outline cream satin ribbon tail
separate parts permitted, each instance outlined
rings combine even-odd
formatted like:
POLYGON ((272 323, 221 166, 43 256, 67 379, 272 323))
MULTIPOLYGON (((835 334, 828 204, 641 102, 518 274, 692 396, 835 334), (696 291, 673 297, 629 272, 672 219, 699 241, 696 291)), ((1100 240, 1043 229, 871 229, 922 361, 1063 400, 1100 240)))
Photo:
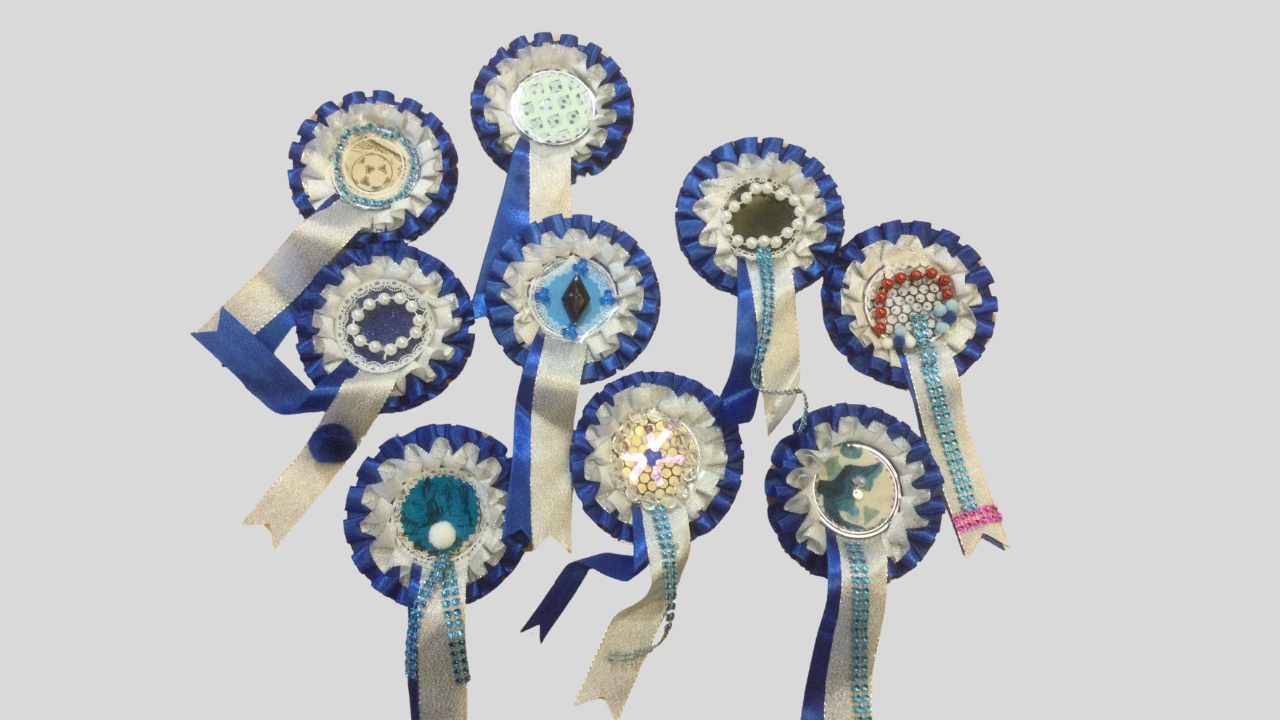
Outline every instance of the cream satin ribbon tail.
MULTIPOLYGON (((309 447, 304 447, 300 454, 270 488, 244 521, 245 525, 263 525, 271 532, 273 545, 277 546, 305 513, 345 463, 321 463, 312 456, 309 447)), ((395 387, 397 373, 376 374, 360 371, 343 383, 330 406, 326 411, 320 424, 339 424, 349 429, 358 443, 366 433, 395 387)))
POLYGON ((887 555, 884 533, 874 537, 858 540, 838 537, 841 579, 839 610, 831 647, 825 687, 824 716, 827 720, 871 720, 871 690, 874 661, 883 620, 887 585, 887 555))
POLYGON ((571 215, 572 155, 572 145, 550 146, 531 141, 529 156, 530 185, 529 190, 529 220, 536 222, 552 215, 571 215))
MULTIPOLYGON (((770 342, 761 371, 761 392, 767 429, 770 434, 780 424, 795 402, 796 394, 782 394, 767 392, 798 389, 800 380, 800 347, 798 331, 794 277, 789 254, 775 257, 774 278, 774 310, 770 342)), ((767 331, 761 324, 762 310, 762 281, 756 262, 748 262, 748 268, 756 308, 757 334, 767 331)))
POLYGON ((544 336, 542 351, 534 383, 530 429, 530 518, 531 542, 535 548, 549 536, 560 542, 567 550, 571 550, 573 487, 569 458, 576 416, 577 401, 586 354, 586 345, 549 336, 544 336))
POLYGON ((944 445, 929 396, 924 370, 924 360, 919 349, 907 352, 906 357, 924 436, 934 456, 945 471, 944 495, 954 527, 958 520, 966 525, 965 516, 981 518, 961 531, 957 525, 957 534, 965 556, 971 555, 982 538, 986 537, 1003 548, 1009 548, 1009 543, 985 480, 965 418, 959 375, 952 351, 943 343, 932 343, 946 409, 950 415, 951 430, 955 433, 951 447, 958 448, 958 454, 944 445), (972 488, 973 502, 980 510, 965 512, 956 487, 956 466, 951 462, 954 457, 963 460, 961 474, 972 488))
MULTIPOLYGON (((605 700, 615 720, 620 717, 644 660, 652 649, 654 638, 667 613, 667 595, 664 560, 651 515, 644 512, 644 530, 648 553, 651 584, 649 591, 641 601, 617 614, 609 626, 574 704, 579 705, 595 699, 605 700)), ((690 535, 687 511, 682 506, 667 511, 676 549, 677 577, 683 572, 690 546, 690 535)))
MULTIPOLYGON (((452 662, 441 594, 442 585, 425 603, 418 631, 417 648, 417 698, 418 714, 415 720, 464 720, 467 716, 467 684, 456 682, 452 662)), ((458 598, 464 627, 466 610, 465 583, 460 581, 458 598)), ((454 559, 456 577, 463 579, 467 577, 468 568, 465 561, 454 559)), ((424 572, 432 571, 424 567, 424 572)))
MULTIPOLYGON (((367 212, 342 201, 335 201, 332 205, 315 213, 295 229, 262 270, 222 306, 247 329, 256 334, 298 297, 312 281, 317 273, 337 255, 354 236, 364 229, 367 221, 367 212)), ((215 312, 211 319, 196 332, 217 331, 220 312, 215 312)))

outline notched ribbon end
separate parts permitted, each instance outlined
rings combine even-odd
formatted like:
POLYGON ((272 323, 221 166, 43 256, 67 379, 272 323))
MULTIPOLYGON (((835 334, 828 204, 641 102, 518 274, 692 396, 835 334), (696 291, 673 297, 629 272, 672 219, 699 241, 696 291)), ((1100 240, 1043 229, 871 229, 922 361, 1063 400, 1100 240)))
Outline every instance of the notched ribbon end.
POLYGON ((281 523, 263 518, 259 516, 259 512, 256 507, 245 519, 242 524, 246 526, 251 526, 260 525, 266 528, 271 535, 271 539, 273 548, 278 548, 280 544, 291 529, 295 523, 281 523))
POLYGON ((987 525, 960 533, 959 535, 962 548, 965 557, 971 556, 982 539, 986 540, 1002 550, 1007 550, 1010 546, 1007 536, 1003 528, 1002 521, 998 521, 987 525))
POLYGON ((603 700, 607 705, 614 720, 619 720, 625 705, 625 699, 620 701, 616 702, 605 696, 599 695, 584 694, 580 693, 576 699, 574 705, 579 706, 595 700, 603 700))

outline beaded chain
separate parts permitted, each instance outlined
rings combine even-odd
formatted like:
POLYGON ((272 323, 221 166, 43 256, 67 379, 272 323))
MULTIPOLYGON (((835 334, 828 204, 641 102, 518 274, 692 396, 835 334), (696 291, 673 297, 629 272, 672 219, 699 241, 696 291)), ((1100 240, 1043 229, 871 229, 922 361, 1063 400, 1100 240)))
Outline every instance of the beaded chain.
POLYGON ((443 614, 456 684, 465 684, 471 680, 464 636, 464 624, 455 567, 446 554, 441 553, 428 576, 420 581, 419 590, 411 609, 406 644, 405 672, 408 680, 418 680, 418 635, 425 607, 433 592, 436 584, 440 583, 443 614))
POLYGON ((936 350, 933 340, 933 331, 928 324, 928 315, 914 313, 911 317, 911 331, 918 344, 923 374, 928 393, 930 408, 941 440, 947 468, 962 512, 953 516, 953 523, 959 532, 1001 521, 1002 517, 995 505, 980 507, 977 502, 949 411, 949 407, 939 370, 936 350))
POLYGON ((775 306, 775 281, 773 269, 773 254, 770 248, 758 248, 755 253, 761 280, 761 318, 756 351, 751 373, 751 380, 754 387, 761 392, 777 395, 802 395, 804 410, 797 430, 802 433, 808 424, 809 406, 807 395, 801 388, 781 389, 767 389, 761 386, 762 369, 771 339, 775 306))
POLYGON ((854 720, 872 720, 870 679, 869 672, 869 639, 868 630, 870 610, 870 578, 867 560, 862 548, 862 543, 853 541, 845 543, 851 570, 853 616, 852 627, 853 641, 852 645, 853 659, 852 668, 854 707, 854 720))

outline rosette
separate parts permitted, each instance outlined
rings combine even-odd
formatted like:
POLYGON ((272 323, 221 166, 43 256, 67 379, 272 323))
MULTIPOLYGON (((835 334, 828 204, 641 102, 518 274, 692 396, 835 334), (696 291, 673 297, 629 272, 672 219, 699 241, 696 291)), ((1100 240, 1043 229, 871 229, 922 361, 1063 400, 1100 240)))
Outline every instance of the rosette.
POLYGON ((421 105, 408 97, 398 101, 387 91, 374 91, 371 97, 359 92, 346 95, 340 104, 325 103, 301 126, 289 154, 294 164, 288 175, 294 202, 305 218, 265 266, 194 334, 207 347, 218 342, 219 333, 242 333, 240 326, 274 348, 293 323, 285 311, 321 268, 332 260, 358 233, 377 232, 380 240, 411 240, 430 228, 451 203, 457 183, 457 155, 449 136, 435 115, 424 112, 421 105), (228 314, 238 327, 225 330, 228 314))
POLYGON ((608 385, 587 404, 573 437, 571 461, 576 491, 592 521, 614 537, 633 544, 632 555, 602 554, 568 564, 524 628, 538 627, 544 639, 592 568, 618 580, 629 580, 648 567, 652 585, 643 600, 617 614, 608 628, 575 703, 604 698, 615 718, 620 716, 645 657, 666 639, 673 626, 678 585, 693 539, 711 531, 729 510, 740 485, 743 457, 737 425, 723 420, 721 400, 701 384, 672 373, 641 373, 630 374, 608 385))
POLYGON ((434 424, 384 442, 376 456, 366 459, 359 471, 357 484, 348 491, 345 529, 355 564, 378 591, 409 608, 405 666, 413 720, 454 720, 466 717, 470 670, 466 647, 465 608, 497 587, 514 569, 523 554, 523 544, 503 535, 509 465, 505 445, 471 428, 434 424))
POLYGON ((796 322, 795 293, 814 282, 824 272, 844 234, 843 203, 821 162, 807 156, 803 148, 776 138, 746 138, 721 146, 698 162, 685 179, 677 201, 676 224, 681 246, 694 269, 716 288, 738 295, 736 348, 730 376, 722 394, 729 418, 740 424, 751 421, 759 392, 763 392, 768 431, 772 432, 792 406, 799 389, 799 336, 796 322))
POLYGON ((982 537, 1002 548, 1009 546, 999 511, 987 487, 964 414, 960 377, 981 355, 994 330, 997 301, 990 291, 992 277, 976 252, 948 230, 935 230, 927 223, 893 221, 869 229, 855 236, 842 250, 826 276, 822 293, 825 325, 832 340, 854 368, 886 384, 908 388, 915 403, 923 434, 936 456, 944 459, 949 481, 945 488, 948 509, 965 556, 971 555, 982 537))
POLYGON ((813 574, 827 577, 828 595, 811 662, 801 716, 803 720, 871 720, 872 672, 885 606, 887 582, 914 568, 934 542, 944 508, 942 493, 943 480, 925 442, 904 423, 875 408, 842 404, 813 411, 809 426, 785 438, 776 446, 765 482, 769 520, 784 550, 813 574))
POLYGON ((320 271, 291 307, 299 338, 298 351, 316 388, 309 391, 260 339, 232 319, 225 327, 238 329, 236 333, 224 332, 210 348, 267 406, 280 413, 324 411, 323 419, 303 450, 245 520, 245 524, 265 524, 277 546, 350 457, 378 414, 414 408, 441 393, 461 371, 472 347, 470 299, 459 281, 442 262, 397 240, 374 240, 345 251, 320 271))
MULTIPOLYGON (((481 282, 502 244, 530 223, 551 215, 571 215, 570 188, 578 176, 599 173, 621 153, 632 125, 633 111, 630 86, 616 63, 594 44, 579 45, 576 36, 538 33, 531 42, 522 36, 500 50, 479 73, 471 97, 471 117, 482 146, 499 167, 507 171, 507 180, 482 265, 481 282)), ((477 315, 485 315, 487 299, 477 289, 477 315)))
POLYGON ((508 532, 520 533, 536 547, 549 535, 570 547, 572 491, 568 448, 571 443, 579 385, 607 378, 632 362, 648 343, 659 317, 659 287, 649 259, 630 236, 609 223, 581 215, 570 217, 553 216, 527 227, 506 242, 488 269, 485 281, 490 326, 508 356, 523 368, 515 415, 515 439, 508 532))

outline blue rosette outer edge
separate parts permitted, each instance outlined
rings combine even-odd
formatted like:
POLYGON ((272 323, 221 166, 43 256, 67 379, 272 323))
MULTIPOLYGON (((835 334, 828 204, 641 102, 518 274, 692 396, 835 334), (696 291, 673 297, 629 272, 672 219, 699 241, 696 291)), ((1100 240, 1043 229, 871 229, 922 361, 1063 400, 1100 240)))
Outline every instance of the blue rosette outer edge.
POLYGON ((634 123, 634 105, 629 84, 616 62, 605 54, 601 48, 593 43, 580 45, 576 36, 563 33, 557 41, 549 31, 534 34, 532 42, 523 36, 516 38, 506 47, 499 49, 494 56, 479 72, 470 97, 472 122, 482 146, 488 156, 506 172, 511 160, 511 153, 502 146, 498 126, 488 122, 484 116, 484 108, 488 101, 484 91, 490 80, 498 74, 497 66, 502 60, 514 57, 521 48, 554 44, 578 49, 586 55, 588 67, 599 63, 605 71, 605 82, 615 85, 615 95, 608 106, 616 112, 616 120, 606 127, 607 139, 602 146, 593 148, 591 157, 582 161, 574 161, 572 165, 572 181, 582 176, 599 174, 621 154, 634 123))
POLYGON ((833 343, 855 369, 880 382, 899 388, 908 388, 908 380, 905 362, 896 368, 874 355, 874 348, 863 344, 849 329, 850 318, 841 313, 841 293, 849 263, 864 261, 863 249, 883 239, 894 243, 902 234, 919 237, 924 247, 939 243, 966 266, 966 281, 976 286, 982 298, 981 305, 971 308, 976 320, 975 334, 955 357, 958 373, 963 374, 980 358, 993 334, 998 302, 990 288, 993 278, 976 251, 961 242, 958 235, 944 229, 933 229, 929 222, 919 221, 905 222, 896 220, 872 227, 856 235, 843 247, 826 273, 821 292, 824 324, 833 343))
MULTIPOLYGON (((400 583, 401 568, 394 568, 389 572, 381 572, 373 560, 368 550, 375 538, 360 531, 360 524, 370 512, 362 502, 365 487, 382 481, 378 469, 387 459, 404 459, 405 447, 410 444, 429 449, 438 437, 447 439, 455 450, 468 442, 480 448, 480 459, 497 458, 501 464, 501 473, 494 486, 504 492, 508 490, 510 465, 507 447, 491 436, 467 427, 442 424, 421 427, 407 434, 391 438, 380 446, 378 454, 365 460, 357 471, 357 484, 348 491, 346 504, 347 518, 344 522, 346 537, 353 550, 352 560, 380 593, 407 607, 411 607, 418 593, 422 567, 415 563, 408 585, 400 583)), ((466 603, 475 602, 492 591, 514 570, 524 553, 524 546, 509 536, 503 539, 506 551, 498 563, 489 567, 486 576, 466 585, 466 603)))
POLYGON ((675 221, 681 249, 697 273, 718 289, 733 294, 737 294, 737 277, 724 272, 714 261, 715 248, 700 245, 699 238, 707 224, 693 212, 693 206, 703 197, 700 182, 717 177, 717 165, 721 162, 737 163, 742 154, 753 154, 762 157, 775 152, 782 161, 793 161, 802 167, 803 174, 815 180, 826 203, 826 213, 822 220, 828 232, 823 241, 810 247, 815 260, 807 267, 793 269, 794 283, 797 290, 803 289, 819 279, 830 264, 844 233, 843 203, 833 179, 827 175, 821 162, 808 156, 804 148, 775 137, 760 138, 748 137, 720 146, 699 161, 685 178, 677 199, 675 221))
POLYGON ((802 449, 814 449, 813 426, 826 423, 836 427, 841 418, 853 417, 866 426, 875 421, 886 425, 889 436, 894 439, 905 438, 910 444, 907 462, 923 462, 926 472, 911 484, 918 489, 930 489, 930 500, 915 506, 916 513, 928 521, 927 526, 906 531, 910 548, 900 560, 888 559, 888 579, 902 576, 916 566, 933 544, 946 509, 943 488, 944 479, 931 454, 925 441, 915 433, 909 425, 876 408, 853 404, 838 404, 811 411, 808 428, 801 434, 797 420, 793 434, 781 440, 775 448, 765 480, 765 492, 768 499, 768 518, 784 551, 812 574, 821 577, 827 577, 827 555, 813 552, 795 537, 804 516, 784 510, 785 503, 800 492, 786 482, 787 475, 802 466, 795 453, 802 449))
POLYGON ((528 244, 537 244, 544 233, 550 232, 561 238, 571 228, 582 230, 589 236, 605 235, 625 249, 630 256, 626 264, 639 270, 644 294, 643 306, 633 314, 638 322, 636 332, 630 336, 619 334, 619 349, 607 357, 584 365, 581 383, 586 384, 606 379, 628 366, 646 347, 656 327, 660 311, 660 295, 658 281, 649 258, 632 237, 607 221, 595 221, 590 215, 575 215, 571 217, 553 216, 529 225, 518 235, 506 241, 500 250, 498 256, 486 271, 485 289, 489 322, 494 335, 508 357, 520 367, 524 366, 529 350, 520 343, 514 332, 515 311, 501 296, 501 289, 505 287, 504 272, 509 263, 523 261, 522 248, 528 244))
POLYGON ((454 356, 447 361, 431 360, 430 365, 437 377, 429 383, 413 375, 406 376, 406 392, 402 395, 389 397, 383 407, 382 413, 399 412, 416 407, 440 394, 458 377, 470 356, 475 340, 469 329, 474 320, 469 295, 463 285, 441 261, 398 240, 384 241, 373 240, 367 244, 350 247, 319 272, 313 281, 292 305, 298 337, 297 349, 309 378, 318 385, 327 377, 322 356, 315 348, 313 339, 317 332, 313 322, 313 312, 326 304, 321 291, 327 286, 340 284, 343 280, 342 269, 352 264, 367 265, 373 257, 386 255, 398 263, 408 256, 416 260, 424 274, 439 272, 443 282, 440 294, 455 294, 459 304, 454 316, 462 320, 459 329, 444 339, 444 343, 454 348, 454 356))
POLYGON ((384 242, 396 239, 411 241, 428 231, 449 208, 457 191, 458 173, 458 155, 451 137, 434 113, 425 112, 421 103, 407 97, 397 101, 394 94, 384 90, 375 90, 369 95, 358 91, 344 95, 340 104, 326 102, 316 110, 313 117, 303 121, 298 131, 298 140, 291 144, 289 156, 293 164, 288 173, 289 185, 293 202, 305 219, 339 199, 335 193, 318 207, 313 206, 302 186, 302 151, 315 135, 316 128, 325 123, 329 116, 351 106, 371 102, 395 105, 400 111, 415 114, 436 137, 442 160, 442 180, 438 192, 427 194, 432 201, 419 217, 406 212, 404 223, 398 228, 378 233, 361 233, 355 237, 357 243, 366 243, 372 241, 384 242))
POLYGON ((576 493, 581 501, 583 509, 595 524, 615 538, 624 542, 635 542, 634 528, 614 511, 607 511, 594 500, 600 483, 587 481, 585 475, 585 461, 594 449, 586 438, 587 429, 594 423, 599 407, 603 404, 611 404, 618 393, 626 389, 648 384, 662 385, 671 388, 679 395, 692 395, 702 402, 717 419, 717 424, 723 432, 727 456, 725 474, 718 485, 719 491, 708 507, 691 525, 691 539, 707 534, 717 526, 729 510, 740 487, 744 457, 738 425, 721 422, 721 404, 718 396, 696 381, 670 372, 636 372, 615 380, 596 394, 586 406, 574 434, 570 455, 570 464, 576 493))

